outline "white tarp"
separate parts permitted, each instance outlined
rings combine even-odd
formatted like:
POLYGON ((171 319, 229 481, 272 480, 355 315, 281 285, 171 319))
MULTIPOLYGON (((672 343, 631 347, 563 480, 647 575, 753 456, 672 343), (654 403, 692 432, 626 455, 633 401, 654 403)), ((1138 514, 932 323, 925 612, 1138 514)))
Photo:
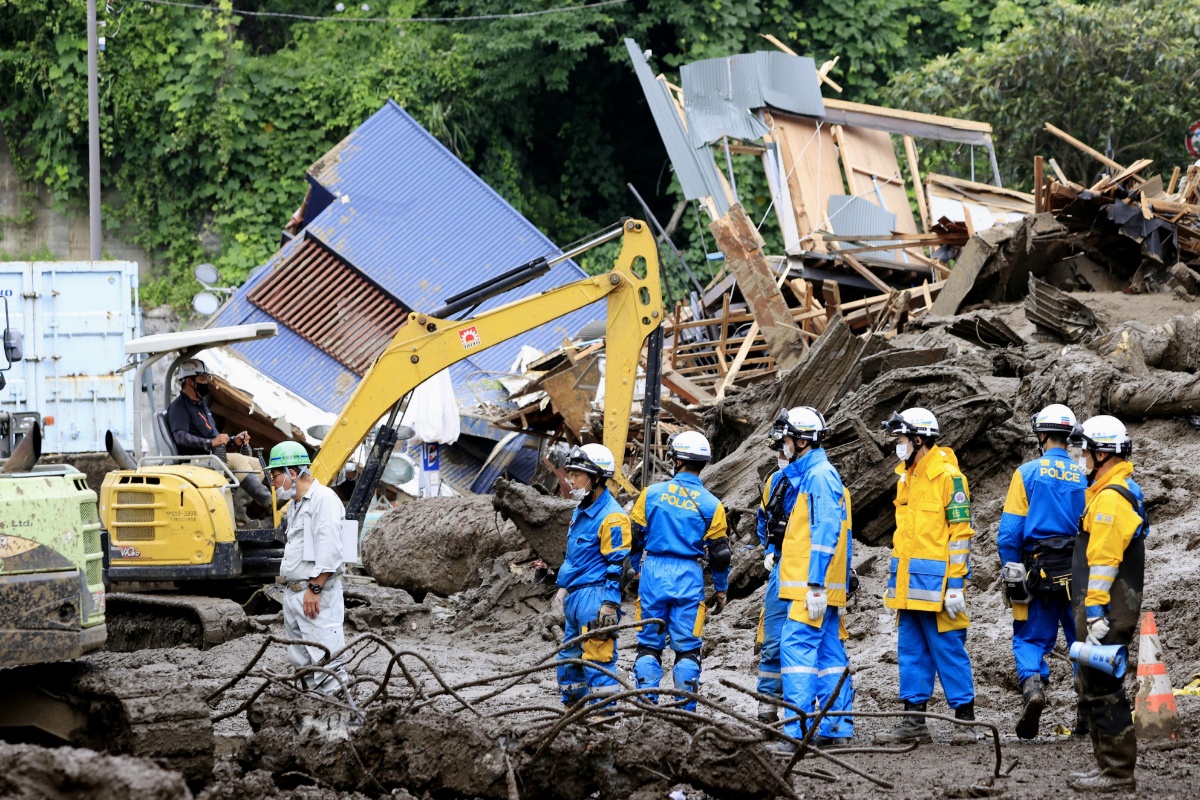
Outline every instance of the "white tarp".
POLYGON ((455 394, 449 370, 443 370, 422 383, 413 391, 400 422, 413 428, 417 441, 448 444, 456 442, 460 434, 460 410, 455 394))

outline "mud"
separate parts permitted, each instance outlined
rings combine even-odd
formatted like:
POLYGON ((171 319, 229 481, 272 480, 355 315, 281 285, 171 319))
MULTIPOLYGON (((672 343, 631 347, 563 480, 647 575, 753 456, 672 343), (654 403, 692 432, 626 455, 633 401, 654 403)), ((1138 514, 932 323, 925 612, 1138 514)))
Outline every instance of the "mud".
POLYGON ((530 547, 551 568, 557 570, 562 564, 565 557, 566 541, 565 533, 577 504, 569 500, 540 494, 535 488, 502 478, 495 483, 493 506, 507 520, 513 522, 530 547))
POLYGON ((50 749, 31 745, 11 745, 0 742, 0 796, 9 800, 176 800, 191 800, 192 794, 180 774, 162 768, 147 760, 125 756, 111 756, 90 750, 64 747, 50 749))
POLYGON ((382 585, 403 589, 419 599, 429 592, 445 596, 476 585, 476 571, 486 560, 522 547, 523 541, 512 524, 502 521, 486 495, 466 498, 433 498, 417 503, 403 504, 380 519, 364 539, 362 558, 366 571, 382 585))

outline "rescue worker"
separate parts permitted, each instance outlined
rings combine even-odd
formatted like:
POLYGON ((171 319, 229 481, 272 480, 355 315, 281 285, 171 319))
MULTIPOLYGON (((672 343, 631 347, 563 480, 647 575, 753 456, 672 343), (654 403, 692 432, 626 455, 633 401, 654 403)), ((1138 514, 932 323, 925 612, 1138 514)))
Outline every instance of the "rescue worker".
MULTIPOLYGON (((778 596, 788 604, 780 638, 780 650, 783 699, 806 712, 816 712, 829 700, 849 662, 840 638, 842 609, 846 606, 851 569, 851 498, 821 444, 829 430, 823 415, 811 407, 796 407, 781 416, 782 451, 790 462, 781 472, 786 483, 785 505, 788 515, 778 566, 778 596)), ((849 744, 854 730, 851 716, 825 716, 812 743, 818 747, 849 744)), ((852 680, 848 675, 830 711, 851 711, 853 696, 852 680)), ((798 739, 805 735, 800 717, 791 714, 784 733, 798 739)), ((797 748, 791 742, 781 742, 776 748, 788 754, 797 748)))
MULTIPOLYGON (((757 513, 757 534, 764 551, 764 566, 769 576, 758 628, 759 661, 757 693, 779 699, 783 698, 780 656, 780 640, 784 621, 787 616, 788 602, 779 598, 778 583, 778 556, 782 545, 788 517, 785 504, 787 482, 783 480, 783 471, 796 457, 794 445, 784 443, 784 429, 787 419, 787 409, 783 409, 771 428, 768 438, 768 446, 777 453, 777 468, 766 481, 757 513)), ((779 706, 760 700, 758 707, 758 720, 770 724, 778 720, 779 706)))
MULTIPOLYGON (((1129 460, 1133 445, 1124 425, 1113 416, 1103 415, 1087 419, 1071 436, 1082 449, 1080 464, 1088 477, 1085 506, 1074 551, 1072 594, 1077 639, 1093 644, 1129 646, 1138 625, 1144 580, 1145 540, 1150 530, 1143 492, 1132 477, 1134 466, 1129 460)), ((1090 731, 1097 768, 1089 772, 1073 774, 1072 788, 1085 791, 1131 791, 1135 789, 1136 741, 1130 705, 1120 679, 1080 663, 1075 674, 1082 712, 1090 717, 1090 731)))
MULTIPOLYGON (((620 617, 622 564, 629 552, 631 532, 629 518, 606 487, 606 483, 615 473, 615 460, 610 450, 601 444, 588 444, 571 450, 565 465, 572 490, 571 497, 579 502, 568 529, 565 559, 557 577, 558 592, 554 603, 565 616, 564 642, 596 629, 616 625, 620 617)), ((558 665, 557 674, 563 704, 569 707, 589 694, 610 693, 620 688, 617 679, 600 671, 571 663, 558 665)), ((617 637, 615 633, 599 638, 590 638, 559 651, 559 659, 583 659, 615 673, 617 661, 617 637)))
MULTIPOLYGON (((630 565, 639 576, 638 618, 662 618, 666 626, 651 625, 639 629, 634 675, 638 688, 658 688, 663 678, 662 654, 668 642, 675 654, 672 672, 675 688, 698 693, 701 670, 701 645, 706 614, 704 570, 701 560, 707 555, 714 587, 714 614, 725 607, 731 558, 724 505, 703 485, 698 472, 712 459, 709 441, 699 432, 685 431, 670 437, 666 454, 676 473, 670 480, 649 485, 639 495, 630 514, 636 543, 630 565)), ((680 698, 684 710, 696 710, 696 700, 680 698)), ((650 701, 656 703, 657 695, 647 695, 650 701)))
MULTIPOLYGON (((1042 455, 1020 466, 1013 474, 1003 511, 997 541, 1007 596, 1013 611, 1012 649, 1025 706, 1015 728, 1019 738, 1030 739, 1037 737, 1040 716, 1046 704, 1045 687, 1050 672, 1047 657, 1054 647, 1061 626, 1068 649, 1075 640, 1075 625, 1071 609, 1069 585, 1075 536, 1083 509, 1086 478, 1082 469, 1067 453, 1068 438, 1077 423, 1074 413, 1064 405, 1051 403, 1030 420, 1042 455)), ((1086 717, 1078 716, 1074 733, 1083 736, 1086 717)))
MULTIPOLYGON (((955 719, 973 721, 975 696, 971 663, 965 645, 969 620, 966 610, 965 591, 973 531, 969 489, 952 450, 938 445, 939 425, 932 412, 916 406, 894 414, 882 424, 885 430, 896 438, 897 472, 896 523, 884 606, 897 610, 900 697, 907 712, 924 712, 934 689, 935 676, 940 680, 948 705, 955 711, 955 719)), ((924 716, 905 716, 894 730, 876 735, 875 743, 888 744, 932 741, 924 716)), ((950 743, 966 745, 980 739, 973 726, 955 726, 950 743)))
MULTIPOLYGON (((287 518, 287 533, 280 573, 285 588, 283 613, 286 636, 290 639, 316 642, 328 648, 329 654, 317 647, 295 644, 288 646, 289 660, 298 668, 318 664, 329 655, 335 655, 345 646, 343 589, 340 577, 344 571, 342 549, 342 526, 345 518, 344 507, 336 493, 316 480, 309 471, 311 461, 305 448, 297 442, 285 441, 271 449, 268 466, 278 500, 292 502, 287 518)), ((324 665, 325 671, 311 672, 302 678, 307 689, 331 695, 343 688, 336 675, 348 684, 349 679, 339 657, 324 665)))

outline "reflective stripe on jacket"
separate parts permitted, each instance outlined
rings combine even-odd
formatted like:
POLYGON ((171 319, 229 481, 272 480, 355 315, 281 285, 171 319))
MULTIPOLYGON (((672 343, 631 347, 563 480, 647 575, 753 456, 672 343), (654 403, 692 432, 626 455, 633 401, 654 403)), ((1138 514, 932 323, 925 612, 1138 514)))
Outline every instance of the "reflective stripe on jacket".
MULTIPOLYGON (((786 500, 790 508, 779 569, 779 598, 789 600, 804 600, 810 584, 825 587, 829 606, 845 607, 851 555, 852 524, 850 498, 837 471, 829 462, 824 448, 807 452, 782 472, 790 485, 786 500)), ((807 619, 807 610, 802 621, 818 627, 822 621, 807 619)))
POLYGON ((973 534, 969 489, 952 450, 936 445, 910 470, 901 462, 896 468, 899 478, 895 503, 896 520, 889 579, 884 599, 886 607, 895 609, 941 611, 946 588, 963 588, 969 573, 969 558, 973 534))

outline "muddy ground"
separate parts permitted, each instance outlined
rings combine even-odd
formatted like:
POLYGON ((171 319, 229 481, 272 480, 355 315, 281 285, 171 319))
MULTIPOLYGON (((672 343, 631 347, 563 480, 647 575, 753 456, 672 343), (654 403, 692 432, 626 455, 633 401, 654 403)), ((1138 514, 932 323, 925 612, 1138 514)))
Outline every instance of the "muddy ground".
MULTIPOLYGON (((212 781, 193 792, 202 798, 431 797, 679 797, 763 797, 775 793, 753 753, 698 736, 694 739, 659 719, 622 719, 609 728, 570 727, 538 754, 539 738, 530 732, 558 703, 554 673, 544 670, 479 706, 478 716, 447 697, 409 714, 406 684, 397 677, 391 684, 400 700, 371 704, 361 725, 353 715, 270 690, 247 711, 215 723, 219 754, 212 781)), ((796 776, 793 784, 799 796, 824 798, 1072 797, 1067 773, 1092 767, 1090 744, 1064 734, 1075 717, 1070 665, 1062 650, 1051 660, 1052 680, 1040 738, 1024 743, 1012 733, 1020 703, 1010 647, 1011 620, 1001 601, 995 538, 1006 488, 1019 459, 1007 454, 972 485, 977 534, 968 604, 973 623, 967 642, 975 673, 977 717, 1001 728, 1003 779, 991 780, 995 752, 986 741, 967 748, 949 746, 950 724, 934 722, 935 742, 906 754, 848 754, 848 762, 896 786, 886 790, 833 765, 836 783, 796 776)), ((451 685, 532 665, 553 649, 561 630, 549 609, 547 573, 527 548, 481 562, 472 588, 446 598, 428 590, 418 603, 403 591, 366 587, 348 605, 347 639, 376 632, 394 649, 419 653, 451 685)), ((1172 685, 1181 688, 1200 667, 1200 429, 1184 417, 1132 423, 1136 476, 1146 493, 1151 520, 1144 610, 1155 611, 1172 685)), ((735 543, 746 590, 705 628, 703 694, 752 718, 755 700, 723 685, 722 679, 752 690, 757 673, 753 642, 763 591, 751 562, 758 557, 747 512, 735 543)), ((880 601, 886 576, 887 548, 855 544, 855 559, 863 586, 847 620, 859 712, 897 710, 896 634, 880 601)), ((133 679, 179 682, 207 694, 239 674, 269 634, 282 635, 281 619, 269 616, 254 619, 254 633, 204 652, 182 649, 97 654, 88 659, 96 665, 128 669, 133 679)), ((1178 697, 1183 732, 1176 750, 1144 750, 1139 758, 1139 795, 1194 797, 1200 750, 1200 697, 1178 697)), ((1192 314, 1198 307, 1169 295, 1140 296, 1077 294, 1111 325, 1131 316, 1156 325, 1172 314, 1192 314)), ((905 333, 896 344, 947 346, 967 355, 977 348, 934 330, 905 333)), ((380 678, 391 660, 385 648, 376 645, 351 664, 356 675, 380 678)), ((247 678, 224 694, 213 710, 227 714, 249 699, 262 678, 247 678)), ((860 718, 855 743, 864 744, 895 720, 860 718)), ((285 674, 290 668, 281 645, 269 647, 259 668, 285 674)), ((619 668, 629 676, 636 648, 628 632, 620 639, 619 668)), ((101 797, 85 786, 72 793, 46 779, 44 797, 101 797)), ((1003 309, 1017 333, 1032 332, 1019 305, 1003 309)), ((159 797, 183 797, 176 776, 163 772, 159 797)), ((431 671, 406 661, 427 690, 437 689, 431 671)), ((480 526, 495 527, 493 511, 479 507, 480 526)), ((461 692, 468 703, 488 690, 474 686, 461 692)), ((947 711, 939 689, 930 711, 947 711)), ((360 701, 374 689, 365 682, 355 690, 360 701)), ((1034 456, 1031 435, 1020 457, 1034 456)), ((41 774, 32 766, 20 775, 41 774)))

